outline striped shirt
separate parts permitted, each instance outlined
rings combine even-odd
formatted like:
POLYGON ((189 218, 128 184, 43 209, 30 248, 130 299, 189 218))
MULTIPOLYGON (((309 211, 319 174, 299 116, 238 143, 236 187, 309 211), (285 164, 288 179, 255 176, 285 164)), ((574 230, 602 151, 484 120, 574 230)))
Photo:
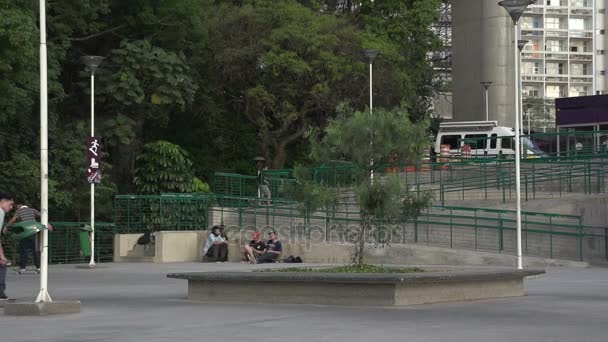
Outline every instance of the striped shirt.
POLYGON ((41 216, 40 212, 35 209, 27 207, 28 206, 22 206, 16 211, 15 216, 18 220, 19 221, 36 221, 36 218, 41 216))

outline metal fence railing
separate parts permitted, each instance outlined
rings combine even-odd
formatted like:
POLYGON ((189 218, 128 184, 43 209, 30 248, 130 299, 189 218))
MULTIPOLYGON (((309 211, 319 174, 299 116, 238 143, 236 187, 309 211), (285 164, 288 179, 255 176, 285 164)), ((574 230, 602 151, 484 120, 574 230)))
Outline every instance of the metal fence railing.
POLYGON ((114 214, 116 231, 120 233, 139 233, 147 231, 174 230, 197 230, 206 228, 208 219, 208 208, 215 202, 214 195, 210 194, 165 194, 161 195, 116 195, 114 203, 114 214))
MULTIPOLYGON (((90 259, 90 240, 89 231, 83 228, 88 227, 89 223, 77 222, 52 222, 54 230, 49 233, 49 263, 54 264, 88 263, 90 259)), ((95 262, 110 262, 113 260, 114 224, 105 222, 95 222, 95 262)))
MULTIPOLYGON (((213 200, 199 203, 200 207, 208 206, 203 215, 208 218, 207 224, 225 224, 229 238, 236 240, 246 240, 253 230, 275 229, 283 241, 314 243, 349 243, 360 222, 358 207, 355 203, 343 203, 335 208, 305 214, 300 204, 293 201, 278 199, 269 202, 246 198, 215 196, 213 200), (225 206, 220 203, 233 204, 225 206)), ((510 210, 448 206, 433 206, 422 212, 416 220, 405 222, 385 224, 377 221, 368 238, 370 243, 408 243, 459 249, 514 254, 516 249, 515 230, 515 211, 510 210), (377 229, 381 226, 391 226, 391 229, 377 229)), ((523 247, 525 255, 547 258, 588 261, 596 263, 608 263, 608 228, 583 226, 581 216, 523 211, 522 216, 523 247)), ((126 229, 126 221, 116 220, 116 230, 134 232, 133 227, 126 229)), ((122 214, 124 219, 127 215, 139 216, 139 210, 122 214)), ((190 197, 187 201, 201 201, 200 197, 190 197)), ((162 229, 177 230, 180 224, 162 229)), ((138 200, 137 196, 131 196, 132 205, 138 200)), ((143 222, 136 217, 128 220, 132 222, 143 222)), ((188 229, 206 229, 205 225, 188 229)), ((144 196, 143 201, 149 200, 144 196)))
MULTIPOLYGON (((49 264, 56 264, 88 263, 90 259, 90 251, 89 222, 51 222, 54 229, 49 232, 49 264)), ((113 242, 115 232, 113 223, 103 222, 95 222, 95 262, 111 262, 113 259, 113 242)), ((2 237, 2 242, 6 255, 16 265, 19 258, 19 241, 15 238, 13 233, 9 232, 10 233, 2 237)))

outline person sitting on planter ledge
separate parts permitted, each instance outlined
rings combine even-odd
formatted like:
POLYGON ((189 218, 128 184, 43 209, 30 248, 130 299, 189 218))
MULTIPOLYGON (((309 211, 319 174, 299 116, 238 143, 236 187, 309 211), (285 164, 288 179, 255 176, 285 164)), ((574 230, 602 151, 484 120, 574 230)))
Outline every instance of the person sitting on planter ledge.
POLYGON ((277 239, 277 235, 275 231, 271 231, 269 234, 269 239, 266 244, 266 252, 259 257, 257 261, 259 263, 271 263, 276 261, 282 253, 282 246, 281 242, 277 239))
POLYGON ((257 263, 257 258, 266 252, 266 244, 262 241, 260 232, 254 232, 252 237, 253 239, 249 244, 244 246, 242 250, 243 256, 243 261, 241 262, 257 263))
POLYGON ((206 240, 204 247, 204 256, 207 257, 207 261, 225 262, 228 258, 228 243, 225 238, 221 234, 221 230, 220 226, 212 226, 212 230, 211 232, 206 240))

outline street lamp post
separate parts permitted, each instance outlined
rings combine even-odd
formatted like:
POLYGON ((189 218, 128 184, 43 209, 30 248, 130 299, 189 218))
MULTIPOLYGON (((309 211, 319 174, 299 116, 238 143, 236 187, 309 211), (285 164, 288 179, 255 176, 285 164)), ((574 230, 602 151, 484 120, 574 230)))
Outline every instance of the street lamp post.
POLYGON ((519 115, 519 96, 518 77, 519 73, 517 69, 518 65, 519 54, 517 41, 518 33, 518 22, 521 16, 529 5, 533 4, 536 0, 504 0, 497 3, 506 10, 512 19, 514 32, 514 64, 515 68, 514 73, 515 99, 514 98, 515 110, 515 148, 516 194, 516 215, 517 237, 517 269, 523 269, 522 246, 521 221, 521 193, 520 170, 520 159, 521 155, 520 146, 519 115))
MULTIPOLYGON (((41 199, 41 224, 48 228, 48 99, 47 76, 47 58, 46 35, 46 0, 39 0, 39 7, 40 41, 40 52, 39 56, 40 60, 40 147, 41 181, 40 185, 41 199)), ((43 228, 42 233, 41 267, 40 278, 40 289, 36 301, 38 303, 53 302, 48 292, 48 230, 43 228)))
POLYGON ((485 121, 489 121, 489 104, 488 91, 493 82, 487 81, 483 81, 479 83, 484 87, 485 91, 485 121))
POLYGON ((373 98, 372 100, 373 94, 373 63, 375 59, 378 55, 379 51, 375 49, 365 49, 364 52, 365 56, 368 57, 369 61, 369 100, 370 114, 373 113, 373 98))
MULTIPOLYGON (((375 49, 365 49, 364 52, 365 56, 369 59, 369 105, 370 115, 374 114, 373 113, 373 63, 375 59, 378 55, 379 51, 375 49)), ((370 178, 373 183, 374 173, 373 166, 374 168, 374 162, 373 157, 370 161, 370 178)), ((370 142, 370 146, 373 146, 373 136, 370 142)))
MULTIPOLYGON (((81 61, 87 68, 90 73, 91 85, 91 96, 90 100, 91 108, 90 115, 91 113, 91 126, 90 137, 94 138, 95 134, 94 125, 94 84, 95 72, 100 64, 103 60, 103 57, 99 56, 81 56, 81 61)), ((95 182, 90 180, 90 218, 91 236, 90 240, 91 246, 91 253, 89 267, 95 267, 94 257, 95 253, 94 245, 95 239, 95 182)))
MULTIPOLYGON (((522 89, 523 91, 522 83, 521 60, 521 54, 525 46, 529 41, 527 40, 523 40, 519 39, 517 44, 519 52, 518 57, 518 62, 517 69, 519 73, 518 79, 519 81, 519 85, 518 83, 519 88, 520 104, 519 103, 520 109, 520 132, 523 136, 523 98, 522 89)), ((528 134, 530 134, 529 131, 528 129, 528 134)))

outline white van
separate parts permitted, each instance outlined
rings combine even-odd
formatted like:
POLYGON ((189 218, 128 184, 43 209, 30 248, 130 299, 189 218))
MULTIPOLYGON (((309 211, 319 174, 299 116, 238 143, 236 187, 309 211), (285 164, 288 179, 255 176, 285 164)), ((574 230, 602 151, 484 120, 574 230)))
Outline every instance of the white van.
MULTIPOLYGON (((441 123, 435 144, 434 151, 437 155, 440 155, 441 149, 441 145, 450 145, 450 155, 460 155, 463 144, 468 144, 471 148, 471 156, 485 156, 514 155, 514 139, 515 133, 513 129, 509 127, 498 126, 497 121, 471 121, 467 122, 451 122, 441 123)), ((545 155, 529 137, 523 136, 521 141, 526 150, 527 155, 537 157, 545 155)))

